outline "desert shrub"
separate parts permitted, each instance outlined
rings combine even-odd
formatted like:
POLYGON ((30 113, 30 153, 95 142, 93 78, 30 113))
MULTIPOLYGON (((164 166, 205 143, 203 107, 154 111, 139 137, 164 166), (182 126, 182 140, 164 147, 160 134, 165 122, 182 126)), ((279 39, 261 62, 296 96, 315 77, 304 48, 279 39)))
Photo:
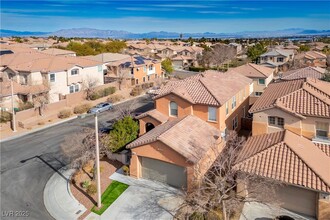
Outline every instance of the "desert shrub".
POLYGON ((94 92, 90 94, 89 97, 90 100, 95 100, 101 98, 101 97, 98 92, 94 92))
POLYGON ((0 119, 0 123, 5 123, 9 121, 11 121, 12 115, 10 112, 5 111, 1 111, 0 114, 1 114, 0 119))
POLYGON ((100 96, 103 97, 110 95, 114 93, 115 93, 116 89, 115 87, 110 87, 103 89, 99 91, 100 96))
POLYGON ((38 125, 45 125, 45 122, 41 121, 42 122, 38 122, 38 125))
POLYGON ((121 95, 119 94, 114 94, 110 96, 107 100, 108 102, 115 103, 120 101, 125 98, 121 95))
POLYGON ((191 220, 204 220, 205 218, 203 213, 197 212, 195 212, 191 214, 188 219, 191 220))
POLYGON ((129 167, 126 165, 125 164, 122 168, 124 173, 127 175, 129 174, 129 167))
POLYGON ((137 96, 141 94, 142 94, 143 90, 141 87, 142 86, 135 86, 132 90, 130 94, 132 96, 137 96))
POLYGON ((82 182, 81 185, 83 188, 88 188, 88 187, 90 184, 91 183, 87 180, 86 180, 82 182))
POLYGON ((70 117, 72 114, 72 113, 70 109, 63 109, 65 110, 61 110, 58 114, 58 118, 61 118, 62 119, 70 117))
POLYGON ((89 195, 93 195, 97 192, 97 188, 95 184, 93 183, 88 186, 86 191, 89 195))
POLYGON ((74 114, 81 114, 86 112, 92 107, 91 104, 87 103, 85 103, 74 107, 74 111, 73 109, 74 114))
POLYGON ((20 102, 19 105, 19 111, 23 111, 24 110, 33 108, 34 106, 32 102, 20 102))
POLYGON ((143 90, 145 90, 154 86, 154 83, 152 82, 149 82, 145 83, 141 85, 143 90))

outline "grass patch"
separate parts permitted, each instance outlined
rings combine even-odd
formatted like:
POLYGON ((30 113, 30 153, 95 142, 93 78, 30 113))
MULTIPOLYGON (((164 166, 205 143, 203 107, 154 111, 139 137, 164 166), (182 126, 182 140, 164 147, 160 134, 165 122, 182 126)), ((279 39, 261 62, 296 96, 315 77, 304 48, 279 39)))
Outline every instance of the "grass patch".
POLYGON ((112 182, 107 188, 104 192, 101 197, 101 201, 102 205, 100 209, 97 208, 97 206, 94 206, 91 211, 99 215, 100 215, 117 199, 129 186, 129 185, 116 181, 113 180, 112 182))

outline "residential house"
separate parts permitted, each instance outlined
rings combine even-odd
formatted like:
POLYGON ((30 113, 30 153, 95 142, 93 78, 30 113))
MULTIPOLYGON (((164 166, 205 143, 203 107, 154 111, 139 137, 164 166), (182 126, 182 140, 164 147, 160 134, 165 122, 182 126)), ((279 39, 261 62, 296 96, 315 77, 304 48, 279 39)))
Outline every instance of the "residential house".
POLYGON ((44 54, 36 51, 34 52, 26 52, 4 55, 0 57, 1 61, 2 72, 9 78, 22 85, 45 85, 50 88, 49 95, 49 103, 57 102, 67 94, 73 93, 81 91, 90 80, 95 81, 95 86, 104 84, 103 80, 102 63, 78 57, 68 56, 56 56, 44 54))
POLYGON ((46 54, 58 56, 76 56, 76 52, 68 50, 66 50, 55 48, 51 48, 43 50, 41 52, 46 54))
POLYGON ((233 74, 230 72, 224 73, 213 71, 208 71, 187 78, 183 80, 171 81, 161 88, 154 97, 155 109, 145 113, 137 117, 140 122, 140 137, 127 146, 132 152, 132 157, 130 165, 130 175, 137 178, 143 177, 153 179, 164 182, 177 187, 191 188, 192 180, 196 176, 195 169, 203 165, 202 173, 206 172, 216 156, 214 152, 220 152, 224 142, 223 138, 229 129, 239 131, 241 128, 241 118, 247 114, 250 91, 252 80, 239 74, 233 74), (220 151, 213 151, 213 146, 220 151))
MULTIPOLYGON (((238 155, 234 168, 246 173, 256 175, 262 178, 272 179, 278 183, 274 200, 278 202, 281 207, 294 213, 297 219, 325 219, 329 210, 330 200, 330 145, 314 143, 307 139, 288 130, 254 136, 249 138, 238 155)), ((243 185, 239 187, 238 192, 243 191, 246 196, 251 189, 248 185, 243 185)))
POLYGON ((250 105, 251 105, 256 101, 258 97, 260 97, 269 84, 273 81, 274 75, 275 70, 271 68, 251 63, 250 63, 234 68, 230 69, 235 72, 243 75, 253 80, 253 92, 250 97, 250 105))
POLYGON ((161 67, 161 62, 155 59, 138 56, 128 56, 128 57, 116 61, 110 62, 106 65, 108 68, 108 76, 113 78, 115 81, 117 77, 126 78, 130 85, 136 85, 152 81, 160 77, 164 77, 161 67))
POLYGON ((293 61, 294 57, 294 52, 293 50, 273 49, 261 55, 260 56, 260 61, 259 59, 260 65, 276 69, 275 70, 275 72, 281 71, 285 71, 288 69, 289 63, 289 62, 293 61))
POLYGON ((327 61, 326 63, 327 56, 325 54, 315 51, 309 51, 305 53, 304 59, 304 63, 310 66, 314 66, 324 68, 328 67, 327 66, 327 61))
POLYGON ((303 68, 302 68, 289 71, 286 72, 281 75, 280 74, 280 79, 283 80, 290 80, 306 78, 310 78, 319 79, 323 78, 326 71, 327 70, 319 67, 309 67, 311 66, 303 68))
POLYGON ((270 84, 262 95, 254 104, 248 112, 253 113, 253 122, 252 135, 256 135, 280 131, 286 129, 312 140, 317 140, 321 142, 325 142, 329 141, 330 133, 330 83, 316 79, 304 78, 300 79, 281 81, 270 84))
POLYGON ((227 45, 234 47, 236 50, 236 54, 240 54, 242 51, 242 45, 237 43, 230 43, 227 45))

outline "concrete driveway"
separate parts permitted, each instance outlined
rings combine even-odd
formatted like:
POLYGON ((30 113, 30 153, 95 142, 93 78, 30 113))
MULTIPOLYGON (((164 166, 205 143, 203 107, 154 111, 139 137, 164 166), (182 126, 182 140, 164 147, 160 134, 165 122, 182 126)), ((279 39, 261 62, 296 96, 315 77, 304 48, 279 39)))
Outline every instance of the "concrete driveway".
POLYGON ((109 178, 130 185, 126 191, 100 216, 94 213, 92 213, 85 218, 86 220, 105 219, 103 220, 114 219, 137 220, 148 220, 161 219, 163 220, 172 219, 177 209, 183 201, 181 191, 164 184, 148 180, 132 178, 119 173, 115 173, 109 178))

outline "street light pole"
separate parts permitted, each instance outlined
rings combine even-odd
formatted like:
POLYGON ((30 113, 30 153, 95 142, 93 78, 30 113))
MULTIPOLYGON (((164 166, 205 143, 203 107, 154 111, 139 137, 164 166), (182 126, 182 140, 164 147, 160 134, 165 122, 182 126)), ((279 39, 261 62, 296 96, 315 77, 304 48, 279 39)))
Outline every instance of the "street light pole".
POLYGON ((97 179, 97 207, 100 208, 101 208, 101 191, 100 176, 100 172, 99 155, 99 145, 98 128, 98 122, 97 113, 95 113, 95 126, 96 144, 96 161, 97 179))
POLYGON ((14 93, 13 82, 13 78, 11 78, 11 96, 12 112, 12 126, 13 132, 16 132, 16 120, 15 116, 14 103, 14 93))

